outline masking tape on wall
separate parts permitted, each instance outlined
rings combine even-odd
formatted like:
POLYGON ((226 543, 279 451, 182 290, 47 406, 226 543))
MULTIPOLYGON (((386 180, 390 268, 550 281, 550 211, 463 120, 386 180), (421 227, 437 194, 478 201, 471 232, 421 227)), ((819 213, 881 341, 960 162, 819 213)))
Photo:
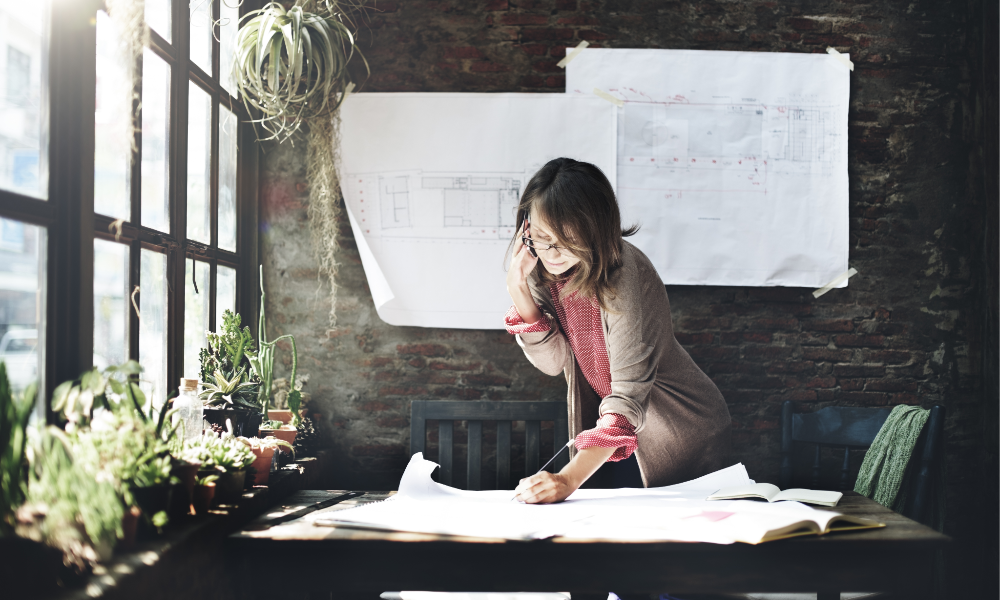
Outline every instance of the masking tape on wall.
POLYGON ((857 274, 856 268, 849 268, 849 270, 839 275, 827 284, 813 292, 813 297, 818 298, 826 293, 844 281, 857 274))
POLYGON ((564 58, 557 63, 557 67, 564 68, 582 52, 582 50, 589 46, 589 42, 585 40, 580 42, 572 51, 568 52, 564 58))
POLYGON ((827 52, 846 66, 852 71, 854 70, 854 63, 845 55, 839 52, 835 49, 831 47, 827 47, 827 52))

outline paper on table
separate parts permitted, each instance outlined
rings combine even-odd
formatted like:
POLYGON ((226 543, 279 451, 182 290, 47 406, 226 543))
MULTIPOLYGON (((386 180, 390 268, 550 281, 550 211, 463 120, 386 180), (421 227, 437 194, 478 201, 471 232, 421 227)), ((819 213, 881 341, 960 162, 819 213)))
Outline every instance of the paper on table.
POLYGON ((354 93, 341 105, 341 186, 378 315, 389 324, 454 328, 499 329, 511 301, 505 287, 504 256, 517 229, 516 210, 524 186, 537 169, 553 158, 568 157, 598 165, 611 181, 615 181, 616 108, 598 98, 548 94, 354 93))
POLYGON ((590 96, 596 87, 625 102, 619 111, 617 189, 623 223, 640 223, 642 227, 630 240, 648 255, 666 284, 820 287, 848 268, 848 223, 847 122, 850 72, 832 55, 645 49, 586 49, 567 66, 567 93, 590 96))

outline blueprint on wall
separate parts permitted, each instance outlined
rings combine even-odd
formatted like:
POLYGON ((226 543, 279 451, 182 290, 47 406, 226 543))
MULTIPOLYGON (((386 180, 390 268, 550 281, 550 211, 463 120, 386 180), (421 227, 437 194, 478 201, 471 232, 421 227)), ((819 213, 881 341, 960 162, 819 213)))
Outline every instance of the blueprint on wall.
POLYGON ((511 303, 505 284, 504 256, 517 227, 516 210, 524 186, 537 169, 553 158, 566 157, 593 163, 615 182, 615 145, 617 121, 614 105, 595 97, 546 94, 363 93, 350 96, 341 108, 341 188, 378 314, 388 324, 447 328, 502 329, 504 314, 511 303))
POLYGON ((672 50, 586 49, 567 66, 567 94, 590 96, 597 87, 626 102, 618 110, 617 192, 625 223, 641 223, 640 233, 630 239, 651 258, 665 284, 820 287, 848 268, 848 220, 847 128, 849 69, 831 55, 672 50))

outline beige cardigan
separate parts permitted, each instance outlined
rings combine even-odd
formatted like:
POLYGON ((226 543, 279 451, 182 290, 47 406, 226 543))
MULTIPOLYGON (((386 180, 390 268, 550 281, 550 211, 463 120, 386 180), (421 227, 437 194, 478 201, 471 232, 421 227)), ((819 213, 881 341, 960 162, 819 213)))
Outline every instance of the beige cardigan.
POLYGON ((674 337, 668 297, 661 279, 646 256, 631 244, 624 242, 622 266, 612 274, 611 282, 618 296, 609 302, 610 311, 600 310, 611 370, 611 394, 601 400, 583 376, 566 338, 560 328, 548 289, 533 272, 528 281, 533 298, 551 324, 548 332, 518 334, 517 340, 531 363, 548 375, 564 374, 567 380, 570 435, 574 437, 582 431, 593 427, 601 414, 612 412, 625 416, 636 429, 638 446, 636 456, 645 487, 656 487, 687 481, 726 466, 729 459, 731 420, 727 406, 718 388, 698 367, 674 337))

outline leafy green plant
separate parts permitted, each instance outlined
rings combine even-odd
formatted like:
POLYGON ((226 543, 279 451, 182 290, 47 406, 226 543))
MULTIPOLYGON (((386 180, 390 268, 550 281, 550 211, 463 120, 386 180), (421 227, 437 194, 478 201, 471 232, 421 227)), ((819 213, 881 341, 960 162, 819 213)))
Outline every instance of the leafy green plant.
POLYGON ((285 424, 279 420, 266 420, 261 423, 260 428, 264 430, 270 430, 279 429, 285 424))
POLYGON ((223 315, 223 322, 217 333, 205 332, 210 346, 200 351, 201 369, 200 375, 204 388, 200 396, 211 405, 223 405, 240 406, 260 410, 258 391, 260 380, 252 366, 257 360, 256 346, 248 326, 241 327, 241 316, 227 309, 223 315))
POLYGON ((13 392, 7 375, 5 363, 0 362, 0 491, 0 534, 9 533, 12 528, 12 512, 24 501, 25 451, 27 440, 27 426, 34 405, 37 389, 33 383, 21 394, 16 396, 13 392))
POLYGON ((219 476, 214 474, 210 474, 205 476, 196 478, 196 484, 202 486, 206 485, 213 484, 219 479, 219 476))
POLYGON ((357 47, 349 26, 354 26, 350 19, 341 9, 341 3, 351 7, 360 7, 360 3, 326 0, 315 4, 320 12, 306 12, 299 4, 286 10, 281 4, 272 2, 247 15, 237 37, 234 74, 241 97, 247 106, 257 109, 263 117, 255 121, 270 135, 264 139, 286 140, 298 131, 304 121, 336 110, 349 90, 350 78, 347 68, 356 51, 367 69, 367 63, 357 47))
POLYGON ((201 462, 201 471, 214 470, 225 472, 243 469, 251 465, 255 457, 249 447, 234 437, 226 435, 218 436, 211 434, 205 434, 199 438, 187 442, 181 455, 185 460, 201 462))
POLYGON ((115 544, 122 535, 123 505, 115 487, 115 482, 110 477, 97 477, 82 467, 80 458, 74 454, 75 447, 71 438, 58 428, 51 426, 40 431, 28 448, 28 456, 30 465, 28 490, 25 502, 17 511, 17 535, 45 543, 64 552, 64 562, 82 572, 97 562, 109 558, 115 544))
POLYGON ((93 416, 94 410, 101 408, 116 409, 124 400, 144 419, 148 419, 145 411, 146 397, 139 387, 137 377, 143 370, 137 361, 128 361, 122 365, 112 366, 102 371, 95 367, 83 373, 78 379, 64 382, 54 389, 51 408, 69 422, 68 430, 87 424, 93 416))

